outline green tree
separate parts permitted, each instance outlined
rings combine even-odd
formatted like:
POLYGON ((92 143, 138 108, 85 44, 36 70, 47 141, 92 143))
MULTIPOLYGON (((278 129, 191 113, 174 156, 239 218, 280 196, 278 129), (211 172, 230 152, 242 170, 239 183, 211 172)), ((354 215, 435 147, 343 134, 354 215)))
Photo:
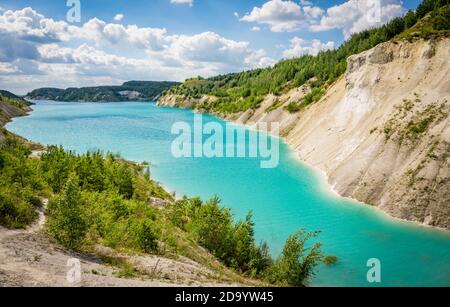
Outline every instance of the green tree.
POLYGON ((250 212, 246 217, 245 221, 241 221, 236 224, 233 235, 234 247, 235 247, 234 256, 235 261, 238 268, 243 271, 248 271, 251 267, 251 261, 255 253, 254 230, 254 225, 252 213, 250 212))
POLYGON ((433 28, 436 30, 450 30, 450 6, 446 6, 438 10, 433 11, 432 16, 432 20, 433 28))
POLYGON ((137 243, 141 251, 148 253, 152 252, 157 251, 158 247, 158 237, 151 224, 149 221, 145 221, 138 223, 136 226, 136 237, 137 243))
POLYGON ((74 171, 74 165, 75 157, 74 153, 69 151, 65 151, 62 147, 50 146, 47 150, 41 157, 41 167, 43 174, 44 179, 46 180, 52 189, 54 193, 59 193, 62 189, 66 183, 70 173, 74 171))
POLYGON ((232 257, 228 257, 233 254, 232 239, 232 217, 229 209, 223 208, 220 207, 220 200, 218 197, 214 197, 209 201, 199 208, 193 219, 187 227, 190 229, 194 236, 200 244, 209 250, 216 256, 229 264, 231 263, 232 257))
POLYGON ((250 261, 250 267, 254 276, 259 276, 264 274, 273 264, 273 260, 270 254, 269 247, 267 243, 266 242, 262 242, 256 249, 253 249, 253 254, 250 261))
POLYGON ((405 15, 404 20, 405 26, 406 28, 410 28, 415 25, 417 21, 417 17, 414 11, 410 10, 409 10, 407 14, 405 15))
POLYGON ((307 241, 317 236, 319 232, 312 232, 308 233, 303 230, 301 230, 288 238, 281 254, 274 264, 271 268, 269 274, 269 278, 271 282, 281 284, 286 284, 294 286, 305 286, 313 275, 314 273, 314 269, 319 263, 323 257, 321 250, 321 246, 318 242, 310 248, 306 246, 307 241))
POLYGON ((87 225, 83 216, 81 194, 77 175, 71 174, 61 193, 52 199, 49 203, 48 212, 49 210, 48 227, 50 235, 63 245, 72 249, 76 249, 81 245, 87 230, 87 225))
POLYGON ((434 10, 444 6, 450 4, 450 0, 424 0, 418 7, 416 11, 416 14, 418 18, 422 18, 428 13, 434 10))

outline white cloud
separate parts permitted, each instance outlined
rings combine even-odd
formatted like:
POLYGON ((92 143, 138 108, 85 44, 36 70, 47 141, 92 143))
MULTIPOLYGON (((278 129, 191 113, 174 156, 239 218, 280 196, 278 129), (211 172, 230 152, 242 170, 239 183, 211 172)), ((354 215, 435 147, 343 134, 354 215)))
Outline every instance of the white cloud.
POLYGON ((13 11, 9 10, 0 15, 0 32, 5 33, 14 33, 17 39, 21 39, 29 41, 34 41, 44 43, 52 42, 67 39, 65 35, 69 26, 64 21, 57 22, 52 19, 45 18, 43 15, 39 14, 31 8, 28 7, 21 10, 13 11))
POLYGON ((242 21, 250 22, 254 22, 259 24, 268 25, 273 32, 289 32, 297 30, 302 27, 306 27, 314 21, 314 19, 321 17, 323 12, 319 7, 310 6, 310 3, 306 2, 299 4, 293 1, 275 0, 271 0, 259 7, 254 7, 251 12, 241 18, 242 21))
POLYGON ((233 70, 241 70, 244 68, 249 68, 262 67, 266 62, 269 66, 275 61, 267 57, 264 51, 251 49, 248 42, 243 42, 226 39, 213 32, 205 32, 199 34, 190 36, 184 35, 171 36, 167 37, 169 43, 164 52, 150 52, 149 54, 158 60, 171 65, 182 63, 189 66, 195 66, 208 64, 213 67, 218 71, 223 71, 227 66, 233 70))
POLYGON ((119 22, 120 22, 124 19, 124 15, 120 13, 118 14, 116 14, 114 18, 114 21, 119 22))
POLYGON ((248 42, 227 39, 214 32, 205 32, 193 35, 183 35, 169 34, 166 29, 142 27, 117 23, 110 23, 94 18, 79 26, 68 24, 64 21, 57 21, 47 18, 30 8, 17 11, 8 11, 0 15, 0 87, 25 87, 29 90, 36 87, 47 86, 55 86, 67 80, 66 86, 77 86, 109 80, 111 84, 130 79, 163 80, 181 80, 195 75, 210 76, 223 73, 272 65, 275 61, 268 56, 265 51, 252 49, 248 42))
POLYGON ((322 9, 319 7, 308 6, 304 6, 303 9, 304 12, 307 17, 313 19, 320 18, 323 14, 324 13, 322 9))
POLYGON ((328 8, 326 13, 321 19, 319 24, 313 25, 309 28, 313 31, 327 31, 333 29, 342 29, 345 38, 349 38, 352 34, 378 26, 386 23, 390 20, 403 14, 402 0, 374 0, 370 1, 352 0, 346 1, 348 2, 328 8))
POLYGON ((188 4, 189 6, 193 6, 193 4, 194 0, 170 0, 171 3, 176 4, 188 4))
POLYGON ((262 29, 260 27, 256 26, 255 26, 251 28, 251 31, 256 32, 260 31, 262 29))
POLYGON ((9 63, 4 63, 0 62, 0 74, 7 74, 18 73, 19 71, 18 67, 9 63))
POLYGON ((320 40, 314 39, 312 41, 308 41, 298 37, 294 37, 290 42, 290 47, 282 53, 285 58, 292 58, 299 57, 303 55, 316 55, 322 51, 331 50, 335 48, 335 42, 329 41, 326 43, 322 43, 320 40))
POLYGON ((266 52, 262 49, 259 49, 254 52, 250 53, 245 59, 244 62, 247 66, 248 67, 261 68, 268 67, 274 65, 277 61, 271 58, 266 56, 266 52))

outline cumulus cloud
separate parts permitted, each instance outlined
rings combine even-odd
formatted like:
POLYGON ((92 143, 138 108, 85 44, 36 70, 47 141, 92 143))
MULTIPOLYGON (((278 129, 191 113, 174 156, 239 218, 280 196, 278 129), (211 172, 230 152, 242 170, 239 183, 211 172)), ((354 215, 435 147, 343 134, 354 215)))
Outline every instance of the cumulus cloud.
POLYGON ((114 21, 119 22, 120 22, 124 19, 124 15, 120 13, 118 14, 116 14, 114 18, 114 21))
POLYGON ((189 6, 193 6, 193 4, 194 0, 170 0, 171 3, 176 4, 188 4, 189 6))
POLYGON ((292 58, 299 57, 305 55, 316 55, 322 51, 331 50, 335 48, 335 42, 329 41, 326 43, 322 43, 320 40, 314 39, 311 41, 305 40, 298 37, 294 37, 290 42, 290 47, 282 53, 285 58, 292 58))
POLYGON ((352 34, 378 26, 386 23, 390 20, 403 14, 402 0, 372 0, 368 1, 354 0, 350 0, 345 3, 328 8, 326 13, 321 19, 319 23, 311 26, 310 29, 317 32, 322 31, 327 31, 333 29, 342 29, 345 38, 349 38, 352 34))
POLYGON ((251 11, 241 18, 241 21, 252 22, 264 25, 268 25, 273 32, 289 32, 297 30, 300 28, 305 27, 314 22, 314 20, 322 16, 323 12, 321 8, 312 6, 309 2, 304 1, 299 4, 293 1, 275 0, 270 0, 262 5, 261 7, 254 7, 251 11))
POLYGON ((117 80, 113 83, 129 79, 180 80, 196 75, 209 76, 234 71, 272 65, 275 61, 267 55, 265 51, 252 49, 248 42, 227 39, 214 32, 205 32, 193 35, 183 35, 169 34, 166 29, 158 28, 140 27, 136 25, 124 25, 120 23, 110 23, 94 18, 81 25, 73 25, 47 18, 30 8, 16 11, 7 11, 0 15, 0 86, 7 82, 8 86, 21 78, 21 83, 32 88, 38 83, 42 86, 55 86, 58 80, 67 80, 68 84, 78 80, 79 84, 108 80, 117 80), (45 77, 32 78, 38 74, 44 74, 45 77), (8 73, 8 79, 3 78, 8 73))
POLYGON ((20 10, 14 11, 9 10, 0 15, 0 31, 3 33, 13 33, 17 39, 28 41, 32 41, 40 43, 48 43, 68 39, 67 34, 69 25, 65 22, 61 21, 55 21, 52 19, 46 18, 29 7, 20 10))

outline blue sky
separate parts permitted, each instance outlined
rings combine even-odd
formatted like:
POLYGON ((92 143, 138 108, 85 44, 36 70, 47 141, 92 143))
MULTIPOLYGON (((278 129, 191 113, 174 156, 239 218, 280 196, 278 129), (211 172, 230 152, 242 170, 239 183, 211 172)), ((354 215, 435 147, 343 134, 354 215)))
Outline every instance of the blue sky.
POLYGON ((66 0, 0 0, 0 88, 8 89, 22 94, 36 87, 47 86, 67 87, 100 84, 118 84, 129 79, 162 80, 183 80, 188 77, 199 75, 207 76, 271 65, 280 59, 308 54, 315 54, 321 50, 336 48, 353 33, 381 24, 417 6, 420 0, 403 1, 399 0, 255 0, 191 0, 153 0, 81 0, 81 22, 70 23, 66 18, 67 11, 66 0))

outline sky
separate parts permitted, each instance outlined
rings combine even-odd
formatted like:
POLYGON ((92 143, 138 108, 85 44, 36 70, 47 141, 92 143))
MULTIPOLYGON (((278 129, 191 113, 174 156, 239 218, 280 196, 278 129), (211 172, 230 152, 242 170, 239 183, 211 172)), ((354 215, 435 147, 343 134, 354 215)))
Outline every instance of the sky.
POLYGON ((411 9, 415 9, 422 0, 197 0, 0 0, 0 88, 19 94, 25 94, 33 89, 41 87, 73 87, 120 84, 129 80, 182 81, 188 78, 198 76, 208 77, 220 74, 270 66, 282 59, 296 57, 306 54, 316 55, 319 51, 337 48, 354 33, 381 25, 411 9))

